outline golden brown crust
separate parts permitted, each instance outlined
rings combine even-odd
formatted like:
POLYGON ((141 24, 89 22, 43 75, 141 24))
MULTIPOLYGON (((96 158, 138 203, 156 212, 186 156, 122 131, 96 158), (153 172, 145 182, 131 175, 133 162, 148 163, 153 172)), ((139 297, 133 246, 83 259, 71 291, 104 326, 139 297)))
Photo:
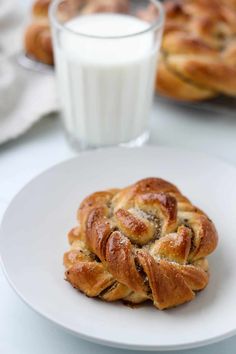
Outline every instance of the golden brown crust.
POLYGON ((32 13, 34 17, 41 18, 39 19, 46 18, 47 20, 48 16, 48 12, 51 1, 52 0, 36 0, 33 5, 32 9, 32 13))
POLYGON ((185 56, 179 56, 171 56, 168 60, 168 64, 178 73, 183 75, 187 79, 195 82, 200 87, 207 87, 212 90, 226 94, 232 96, 236 96, 236 69, 222 62, 209 60, 209 58, 204 57, 200 57, 196 59, 194 56, 186 58, 185 56))
POLYGON ((147 244, 154 236, 155 232, 155 226, 149 222, 143 217, 134 213, 136 212, 129 211, 125 209, 118 209, 114 214, 114 219, 117 226, 122 233, 128 236, 129 239, 139 245, 147 244))
POLYGON ((135 257, 132 245, 128 238, 126 238, 120 231, 114 231, 108 240, 106 250, 106 260, 108 269, 120 283, 124 284, 131 289, 139 293, 145 293, 145 285, 141 276, 136 267, 135 261, 135 257))
POLYGON ((166 61, 161 60, 158 65, 158 74, 156 80, 156 90, 164 96, 168 96, 176 100, 185 101, 198 101, 208 99, 218 95, 214 91, 201 88, 193 85, 189 82, 185 80, 175 73, 172 68, 169 68, 166 61))
POLYGON ((68 234, 68 240, 69 244, 72 244, 73 242, 78 240, 80 236, 80 227, 76 226, 78 227, 74 227, 73 230, 72 228, 68 234))
POLYGON ((157 308, 162 309, 179 305, 185 302, 192 300, 194 297, 194 293, 191 289, 178 269, 176 269, 174 265, 166 261, 162 260, 156 262, 152 256, 146 252, 142 251, 138 251, 138 257, 139 261, 145 272, 149 280, 149 285, 151 289, 154 304, 157 308))
POLYGON ((179 269, 183 277, 193 291, 196 291, 204 289, 208 283, 209 277, 208 273, 203 269, 194 265, 183 265, 175 264, 176 269, 179 269))
POLYGON ((205 56, 213 58, 217 58, 219 54, 217 50, 201 40, 197 36, 186 33, 176 31, 172 31, 165 35, 163 39, 162 47, 164 52, 166 51, 169 54, 181 54, 196 55, 205 56))
POLYGON ((88 218, 86 223, 85 238, 89 249, 93 252, 99 257, 101 261, 104 261, 106 256, 106 247, 109 236, 111 235, 112 229, 111 225, 102 207, 99 207, 94 209, 88 214, 88 218))
POLYGON ((156 178, 146 178, 126 188, 93 193, 81 203, 78 213, 79 226, 70 231, 68 237, 72 249, 64 254, 64 264, 66 268, 66 279, 75 287, 89 296, 97 296, 106 301, 122 300, 136 303, 151 299, 157 308, 162 309, 179 305, 194 298, 194 292, 203 289, 208 283, 208 266, 205 257, 214 250, 217 244, 217 233, 213 224, 203 212, 197 208, 172 184, 162 179, 156 178))
POLYGON ((100 192, 96 192, 84 199, 79 208, 77 215, 79 222, 81 226, 81 234, 83 238, 85 238, 87 223, 88 217, 91 211, 95 209, 96 210, 100 209, 99 210, 101 217, 108 215, 109 211, 109 210, 108 206, 117 190, 108 190, 110 191, 100 192))
POLYGON ((119 299, 124 299, 127 297, 132 293, 130 289, 125 285, 118 282, 115 282, 112 286, 105 290, 104 295, 103 293, 99 295, 100 298, 104 300, 109 302, 114 301, 121 300, 119 299))
POLYGON ((236 41, 232 41, 225 49, 222 53, 223 60, 231 66, 235 68, 236 68, 236 41))
POLYGON ((168 234, 164 237, 161 238, 154 243, 151 250, 151 254, 160 258, 168 259, 170 261, 176 262, 182 264, 186 264, 190 252, 191 244, 191 240, 192 236, 191 231, 188 227, 181 225, 177 230, 177 232, 168 234))
POLYGON ((109 272, 105 270, 101 263, 93 262, 77 262, 71 267, 67 270, 65 275, 67 280, 71 283, 72 286, 84 292, 87 296, 94 297, 98 296, 102 291, 112 285, 115 280, 109 272))
POLYGON ((236 9, 236 0, 222 0, 222 3, 228 6, 232 7, 232 9, 236 9))

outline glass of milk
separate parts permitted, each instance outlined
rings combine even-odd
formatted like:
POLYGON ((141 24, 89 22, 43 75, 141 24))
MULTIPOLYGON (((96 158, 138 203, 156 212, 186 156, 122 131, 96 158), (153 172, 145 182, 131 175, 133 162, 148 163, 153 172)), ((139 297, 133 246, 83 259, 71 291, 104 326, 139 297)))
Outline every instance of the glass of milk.
POLYGON ((50 19, 52 26, 53 40, 57 78, 57 83, 60 99, 63 122, 68 139, 77 149, 83 149, 125 144, 129 146, 135 146, 143 144, 148 138, 149 134, 148 130, 150 113, 152 104, 159 49, 162 35, 164 15, 161 2, 154 0, 54 0, 50 9, 50 19))

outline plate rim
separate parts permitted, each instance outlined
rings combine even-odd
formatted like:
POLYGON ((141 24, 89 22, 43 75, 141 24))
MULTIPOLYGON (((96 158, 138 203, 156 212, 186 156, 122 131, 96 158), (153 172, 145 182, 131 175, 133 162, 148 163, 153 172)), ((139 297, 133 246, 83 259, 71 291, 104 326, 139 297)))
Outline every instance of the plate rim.
POLYGON ((28 181, 13 197, 8 204, 7 208, 3 214, 0 226, 0 264, 6 279, 15 293, 28 307, 39 315, 67 332, 80 338, 96 344, 104 345, 109 347, 134 350, 159 351, 166 351, 190 349, 196 348, 216 343, 233 336, 236 334, 236 328, 214 337, 201 340, 196 342, 192 341, 177 344, 165 345, 137 345, 130 343, 123 343, 119 341, 101 338, 95 334, 94 335, 90 335, 76 331, 68 325, 62 323, 46 313, 26 299, 24 295, 16 288, 7 271, 3 258, 1 242, 4 234, 3 229, 4 222, 11 207, 16 199, 29 185, 34 183, 38 179, 45 174, 58 167, 79 159, 81 155, 92 155, 97 153, 99 154, 108 151, 112 152, 114 150, 118 151, 131 150, 171 150, 181 153, 190 153, 225 165, 231 168, 236 172, 236 166, 228 161, 213 155, 196 150, 165 146, 149 145, 135 148, 121 147, 102 148, 94 150, 88 150, 79 152, 76 156, 61 161, 52 165, 41 172, 28 181))

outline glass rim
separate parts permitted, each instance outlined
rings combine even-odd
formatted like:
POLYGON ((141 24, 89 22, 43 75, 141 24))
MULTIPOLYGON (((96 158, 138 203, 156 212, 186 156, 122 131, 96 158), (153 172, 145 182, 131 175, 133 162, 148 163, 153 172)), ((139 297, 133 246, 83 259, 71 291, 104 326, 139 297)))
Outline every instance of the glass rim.
POLYGON ((156 6, 159 12, 157 19, 147 28, 144 30, 139 31, 131 34, 114 36, 90 35, 92 34, 81 33, 73 30, 69 28, 65 25, 60 23, 57 18, 56 13, 56 11, 57 7, 62 0, 53 0, 49 8, 49 18, 52 25, 53 26, 60 29, 73 34, 79 36, 87 38, 104 39, 122 39, 129 38, 137 36, 153 31, 160 29, 163 25, 164 23, 164 19, 165 15, 164 10, 162 3, 158 0, 149 0, 149 2, 156 6))

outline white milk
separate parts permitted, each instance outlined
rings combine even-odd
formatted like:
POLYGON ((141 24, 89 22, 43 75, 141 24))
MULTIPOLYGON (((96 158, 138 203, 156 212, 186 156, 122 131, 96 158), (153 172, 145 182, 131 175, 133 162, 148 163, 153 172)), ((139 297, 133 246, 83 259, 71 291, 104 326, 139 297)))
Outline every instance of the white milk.
POLYGON ((115 14, 93 14, 75 18, 66 23, 66 27, 72 31, 61 31, 56 42, 56 62, 61 100, 65 126, 68 133, 83 146, 101 146, 117 144, 133 140, 146 132, 152 99, 156 65, 157 44, 153 43, 155 34, 151 31, 140 35, 124 38, 114 38, 120 36, 132 34, 143 31, 151 25, 132 16, 115 14), (108 36, 111 38, 97 38, 77 34, 108 36))

